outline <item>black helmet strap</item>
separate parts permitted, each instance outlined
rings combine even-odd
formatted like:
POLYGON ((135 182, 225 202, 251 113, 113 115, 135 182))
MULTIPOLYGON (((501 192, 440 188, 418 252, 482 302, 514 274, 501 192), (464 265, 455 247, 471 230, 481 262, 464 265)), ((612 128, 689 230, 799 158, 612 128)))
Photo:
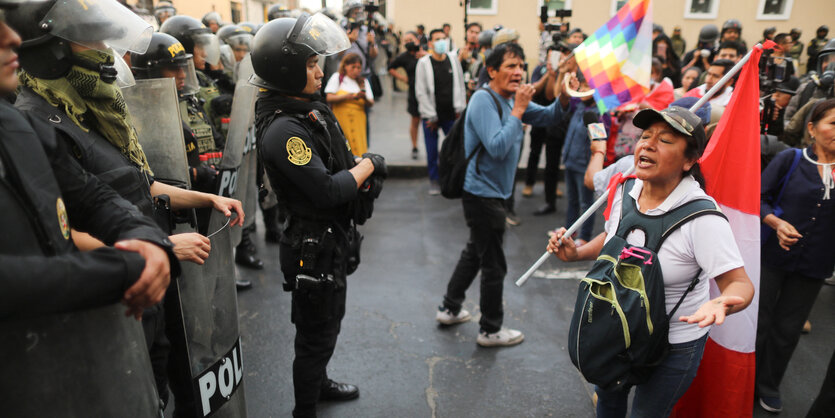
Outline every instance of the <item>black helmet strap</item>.
POLYGON ((71 58, 71 62, 75 65, 99 73, 102 81, 106 83, 110 84, 116 81, 118 73, 114 65, 112 64, 108 65, 103 63, 97 64, 91 62, 73 55, 71 58))

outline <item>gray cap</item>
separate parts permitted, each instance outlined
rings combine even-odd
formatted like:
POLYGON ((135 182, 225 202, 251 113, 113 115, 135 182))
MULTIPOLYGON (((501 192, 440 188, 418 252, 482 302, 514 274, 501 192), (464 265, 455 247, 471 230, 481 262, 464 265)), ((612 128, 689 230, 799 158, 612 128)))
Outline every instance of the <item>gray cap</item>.
POLYGON ((672 106, 660 111, 650 108, 640 111, 634 118, 632 122, 635 126, 642 129, 646 129, 654 123, 660 121, 665 122, 679 132, 686 136, 692 137, 696 140, 700 151, 704 150, 707 140, 701 118, 687 109, 676 106, 672 106))

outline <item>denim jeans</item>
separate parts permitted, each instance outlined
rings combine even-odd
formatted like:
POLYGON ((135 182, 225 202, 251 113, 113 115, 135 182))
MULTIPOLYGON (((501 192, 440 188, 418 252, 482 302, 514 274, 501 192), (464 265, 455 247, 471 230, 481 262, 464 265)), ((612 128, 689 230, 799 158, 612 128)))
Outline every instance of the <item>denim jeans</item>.
MULTIPOLYGON (((671 344, 670 351, 666 358, 656 369, 646 383, 636 386, 636 392, 633 400, 631 417, 638 418, 658 417, 663 418, 669 416, 678 399, 686 392, 696 375, 702 356, 707 338, 707 334, 699 339, 684 343, 671 344)), ((598 397, 597 410, 597 418, 626 418, 628 398, 630 390, 604 391, 595 386, 598 397)))
MULTIPOLYGON (((565 176, 567 205, 565 227, 570 227, 580 216, 584 212, 593 204, 594 200, 593 191, 584 186, 584 172, 580 172, 569 169, 565 169, 565 176)), ((594 227, 595 217, 591 216, 583 223, 577 238, 590 241, 592 237, 594 227)))
POLYGON ((431 129, 426 126, 428 119, 422 119, 427 161, 427 166, 430 180, 434 180, 437 181, 439 177, 438 170, 438 143, 439 131, 443 129, 444 135, 448 134, 456 120, 439 120, 437 129, 431 129))
POLYGON ((481 270, 480 307, 482 314, 480 322, 481 330, 490 333, 499 331, 503 321, 503 283, 507 270, 505 256, 502 248, 506 214, 505 201, 501 199, 483 198, 464 192, 462 202, 465 218, 470 231, 469 239, 461 255, 449 282, 446 294, 443 301, 443 306, 456 314, 460 311, 467 290, 481 270))

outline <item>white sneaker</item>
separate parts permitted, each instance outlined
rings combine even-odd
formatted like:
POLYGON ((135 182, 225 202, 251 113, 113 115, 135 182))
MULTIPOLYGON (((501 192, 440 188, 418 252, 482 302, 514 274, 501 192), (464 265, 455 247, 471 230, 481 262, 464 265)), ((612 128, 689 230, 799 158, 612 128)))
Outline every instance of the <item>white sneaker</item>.
POLYGON ((466 322, 471 319, 471 315, 466 309, 461 309, 457 315, 452 314, 450 310, 441 306, 440 306, 436 314, 436 320, 440 323, 446 325, 452 325, 466 322))
POLYGON ((477 338, 477 344, 484 347, 511 346, 521 343, 524 339, 524 335, 520 331, 502 327, 498 332, 492 333, 480 332, 477 338))
POLYGON ((835 286, 835 274, 833 274, 833 276, 829 278, 824 280, 824 283, 827 285, 835 286))
POLYGON ((429 188, 428 193, 431 196, 436 196, 441 194, 441 190, 439 185, 437 182, 433 181, 430 184, 429 188))

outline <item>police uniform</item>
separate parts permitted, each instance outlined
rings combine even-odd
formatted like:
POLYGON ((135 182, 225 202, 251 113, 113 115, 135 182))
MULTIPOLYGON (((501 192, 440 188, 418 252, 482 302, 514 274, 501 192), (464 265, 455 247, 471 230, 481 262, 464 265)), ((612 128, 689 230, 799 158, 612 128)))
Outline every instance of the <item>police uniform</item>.
POLYGON ((321 96, 304 93, 308 79, 306 65, 312 54, 327 55, 346 50, 350 44, 346 34, 337 24, 322 14, 310 15, 302 13, 298 19, 276 19, 265 24, 255 36, 251 53, 254 73, 251 83, 262 88, 256 104, 256 131, 258 156, 277 195, 279 208, 287 217, 279 245, 279 257, 286 291, 292 291, 291 319, 296 329, 293 375, 295 400, 294 417, 316 417, 316 401, 323 399, 344 400, 356 398, 360 394, 355 386, 337 383, 328 378, 326 368, 334 349, 345 312, 347 277, 359 264, 359 244, 362 238, 354 225, 363 224, 370 215, 373 200, 379 193, 385 173, 384 158, 376 155, 366 155, 374 165, 374 173, 359 189, 351 169, 357 165, 335 117, 321 96))
MULTIPOLYGON (((345 312, 346 280, 348 265, 348 234, 352 233, 351 216, 351 203, 357 198, 357 184, 348 169, 354 166, 353 157, 341 132, 335 132, 333 139, 318 122, 308 121, 306 114, 280 113, 259 138, 259 155, 270 181, 278 196, 279 206, 287 216, 284 232, 280 240, 280 262, 285 281, 285 290, 292 291, 292 306, 291 321, 296 325, 295 355, 293 370, 297 412, 302 412, 313 407, 319 399, 320 387, 328 382, 325 369, 334 349, 345 312)), ((335 118, 330 114, 321 116, 335 118)))

